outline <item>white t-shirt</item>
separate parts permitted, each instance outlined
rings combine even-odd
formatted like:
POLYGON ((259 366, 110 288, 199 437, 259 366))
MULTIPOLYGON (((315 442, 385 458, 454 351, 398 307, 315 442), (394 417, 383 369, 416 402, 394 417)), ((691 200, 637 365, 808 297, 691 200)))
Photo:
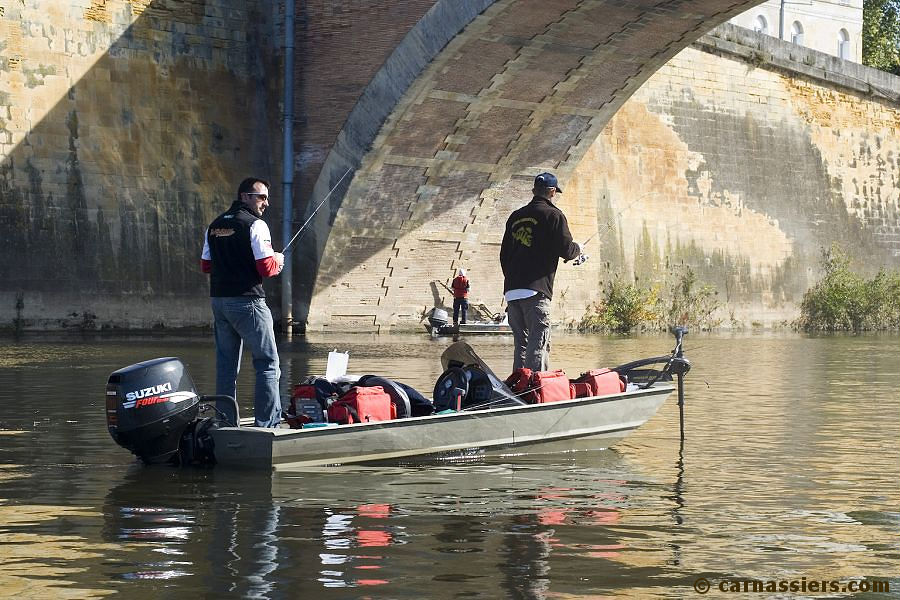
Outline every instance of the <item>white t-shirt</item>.
POLYGON ((504 296, 507 302, 528 298, 534 296, 539 292, 529 289, 524 289, 520 288, 518 289, 513 289, 505 292, 504 296))
MULTIPOLYGON (((275 255, 271 240, 271 234, 267 224, 262 219, 258 219, 251 224, 250 233, 250 239, 251 247, 255 260, 259 260, 273 256, 275 255)), ((211 260, 211 255, 208 240, 208 229, 204 236, 204 243, 201 258, 204 260, 211 260)))

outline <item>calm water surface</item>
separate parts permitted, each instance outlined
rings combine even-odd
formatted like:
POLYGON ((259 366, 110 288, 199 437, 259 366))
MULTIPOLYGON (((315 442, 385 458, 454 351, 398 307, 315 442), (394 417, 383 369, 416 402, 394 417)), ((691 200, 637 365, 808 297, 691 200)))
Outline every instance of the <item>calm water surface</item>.
MULTIPOLYGON (((686 354, 695 366, 687 379, 686 442, 679 450, 677 405, 673 396, 652 420, 612 449, 452 463, 257 473, 142 466, 109 438, 104 421, 104 385, 112 370, 152 357, 176 355, 186 362, 201 393, 213 393, 214 367, 211 341, 204 337, 6 339, 0 348, 0 596, 80 598, 119 594, 138 599, 162 597, 357 598, 698 598, 692 583, 704 576, 714 585, 708 597, 761 597, 718 592, 715 586, 724 579, 889 581, 891 593, 856 597, 900 597, 900 344, 897 337, 806 337, 789 334, 693 336, 686 339, 686 354)), ((328 349, 349 350, 351 372, 390 375, 429 393, 440 373, 439 354, 451 340, 412 336, 298 337, 280 344, 284 373, 282 389, 306 374, 323 372, 328 349)), ((556 334, 553 365, 573 373, 669 351, 671 337, 612 338, 556 334)), ((499 375, 509 372, 509 337, 469 339, 499 375)), ((246 363, 238 390, 252 391, 252 367, 246 363)), ((246 394, 240 399, 245 415, 252 404, 246 394)), ((801 597, 850 597, 839 592, 801 597)))

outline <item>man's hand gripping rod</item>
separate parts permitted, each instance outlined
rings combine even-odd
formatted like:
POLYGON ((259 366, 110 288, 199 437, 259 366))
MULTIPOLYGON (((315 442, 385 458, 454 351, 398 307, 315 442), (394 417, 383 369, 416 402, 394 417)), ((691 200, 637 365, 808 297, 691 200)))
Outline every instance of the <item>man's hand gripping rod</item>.
POLYGON ((289 255, 291 245, 297 240, 299 235, 303 232, 312 219, 328 199, 333 191, 338 187, 343 180, 350 172, 353 168, 348 168, 342 176, 326 195, 313 212, 285 246, 282 252, 285 256, 289 255))
POLYGON ((581 254, 573 260, 572 264, 577 266, 583 264, 589 257, 589 255, 585 254, 584 251, 585 246, 595 237, 597 236, 597 233, 594 233, 584 242, 579 245, 581 252, 581 254))

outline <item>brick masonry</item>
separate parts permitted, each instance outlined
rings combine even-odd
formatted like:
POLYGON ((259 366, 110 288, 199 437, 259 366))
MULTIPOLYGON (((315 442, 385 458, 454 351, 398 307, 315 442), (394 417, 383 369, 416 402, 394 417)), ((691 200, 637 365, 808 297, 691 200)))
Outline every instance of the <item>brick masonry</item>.
MULTIPOLYGON (((604 212, 597 229, 607 229, 602 256, 611 263, 609 273, 601 272, 602 280, 616 273, 657 281, 673 265, 689 264, 701 280, 716 286, 730 316, 744 324, 773 324, 795 318, 803 294, 820 275, 821 251, 836 242, 858 259, 856 267, 871 276, 880 267, 900 268, 900 223, 898 142, 900 79, 725 24, 662 67, 614 116, 572 175, 585 196, 595 198, 604 212)), ((581 303, 592 298, 584 295, 560 308, 562 319, 578 319, 581 303)))
MULTIPOLYGON (((436 56, 400 100, 364 155, 340 206, 333 200, 330 220, 321 219, 316 248, 305 249, 317 258, 316 283, 308 306, 298 297, 299 311, 310 329, 355 329, 361 326, 379 331, 414 326, 432 304, 447 304, 443 285, 458 266, 466 266, 479 287, 476 295, 499 309, 501 285, 497 260, 499 237, 506 215, 527 197, 531 177, 541 169, 554 169, 566 175, 576 167, 611 116, 654 70, 714 24, 728 18, 742 7, 740 3, 704 2, 697 12, 682 12, 678 3, 582 1, 500 0, 477 17, 436 56), (390 263, 356 265, 343 258, 362 228, 370 228, 366 215, 384 212, 376 204, 389 197, 398 215, 407 215, 397 227, 371 233, 392 240, 390 263), (355 304, 372 293, 379 296, 378 304, 369 308, 364 319, 334 315, 333 306, 355 304), (431 203, 447 178, 456 175, 456 180, 482 181, 480 192, 467 185, 443 190, 442 205, 431 203), (373 267, 384 275, 376 291, 371 285, 373 267), (395 181, 380 174, 389 167, 402 174, 395 181), (419 178, 422 184, 411 194, 408 187, 409 178, 419 178), (430 222, 424 227, 416 215, 430 214, 430 222), (455 206, 453 213, 440 213, 443 206, 455 206), (399 261, 402 256, 417 256, 417 260, 399 261)), ((597 226, 578 223, 580 233, 597 226)), ((586 268, 582 273, 593 280, 597 274, 586 268)))
MULTIPOLYGON (((710 28, 755 2, 696 1, 604 0, 412 0, 402 3, 365 0, 298 2, 295 223, 351 168, 295 255, 295 312, 314 329, 386 330, 416 326, 425 309, 448 302, 442 285, 459 265, 470 269, 478 300, 499 309, 498 235, 508 213, 527 199, 530 179, 540 169, 555 169, 567 184, 563 205, 577 238, 603 234, 602 256, 577 271, 563 267, 555 305, 559 322, 577 318, 610 268, 624 273, 652 271, 668 252, 720 267, 706 272, 745 313, 773 320, 790 313, 821 241, 832 234, 889 256, 896 242, 896 150, 891 149, 896 85, 847 66, 743 38, 737 33, 702 38, 689 60, 674 61, 642 89, 650 75, 710 28), (637 215, 659 209, 666 219, 640 220, 637 215), (802 180, 782 166, 797 163, 802 180), (788 203, 784 189, 805 200, 788 203)), ((281 216, 278 209, 281 5, 230 0, 0 1, 0 234, 4 238, 0 324, 36 328, 144 327, 207 324, 206 279, 195 270, 201 232, 210 218, 230 202, 236 182, 251 171, 274 180, 277 200, 268 219, 278 244, 281 216)))
POLYGON ((476 300, 496 309, 501 305, 502 281, 497 256, 505 216, 529 198, 530 177, 543 169, 555 169, 567 183, 561 202, 577 240, 599 234, 590 251, 595 257, 582 267, 561 266, 554 305, 556 322, 577 322, 611 276, 658 280, 677 265, 689 265, 702 281, 715 285, 726 305, 723 317, 745 324, 776 324, 795 317, 802 294, 817 277, 821 249, 836 241, 867 261, 867 267, 897 266, 897 149, 895 143, 897 78, 726 25, 663 65, 607 123, 605 116, 621 90, 608 90, 610 79, 620 81, 625 72, 639 79, 638 66, 621 61, 608 66, 609 47, 565 47, 565 58, 544 63, 551 31, 556 39, 582 36, 587 4, 547 18, 547 33, 525 40, 497 35, 509 24, 500 2, 471 25, 436 59, 401 102, 359 168, 344 201, 376 214, 380 200, 389 199, 403 220, 390 229, 392 257, 381 265, 365 263, 366 280, 358 280, 361 267, 343 259, 347 242, 342 231, 370 221, 364 213, 337 213, 318 276, 307 325, 316 330, 367 328, 381 331, 412 326, 433 306, 447 307, 452 301, 445 287, 457 267, 468 268, 476 300), (460 64, 479 64, 481 54, 497 65, 499 56, 509 59, 488 82, 477 70, 470 80, 454 75, 460 64), (363 320, 346 321, 329 310, 337 301, 349 306, 376 295, 363 320), (379 174, 393 167, 424 182, 415 191, 379 174), (448 175, 481 185, 445 188, 448 175), (375 267, 382 275, 377 293, 366 286, 375 267), (415 212, 432 215, 427 224, 411 217, 415 212), (445 134, 443 147, 433 144, 440 131, 445 134), (418 256, 397 266, 399 255, 418 256), (438 206, 430 200, 440 194, 447 200, 438 206), (529 75, 538 72, 547 77, 539 83, 529 75), (438 148, 429 159, 419 150, 438 148), (474 80, 486 86, 474 93, 474 80))

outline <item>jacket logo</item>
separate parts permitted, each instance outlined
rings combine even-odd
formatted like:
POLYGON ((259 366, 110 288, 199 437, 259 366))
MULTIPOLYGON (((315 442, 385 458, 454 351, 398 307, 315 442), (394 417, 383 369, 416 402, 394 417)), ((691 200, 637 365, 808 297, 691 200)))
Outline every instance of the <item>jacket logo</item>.
POLYGON ((235 229, 220 228, 216 228, 214 229, 210 229, 210 235, 217 237, 227 237, 232 235, 235 233, 235 229))
POLYGON ((511 227, 512 233, 512 238, 516 240, 524 246, 531 247, 533 240, 533 227, 537 222, 536 218, 526 217, 514 222, 511 227))

